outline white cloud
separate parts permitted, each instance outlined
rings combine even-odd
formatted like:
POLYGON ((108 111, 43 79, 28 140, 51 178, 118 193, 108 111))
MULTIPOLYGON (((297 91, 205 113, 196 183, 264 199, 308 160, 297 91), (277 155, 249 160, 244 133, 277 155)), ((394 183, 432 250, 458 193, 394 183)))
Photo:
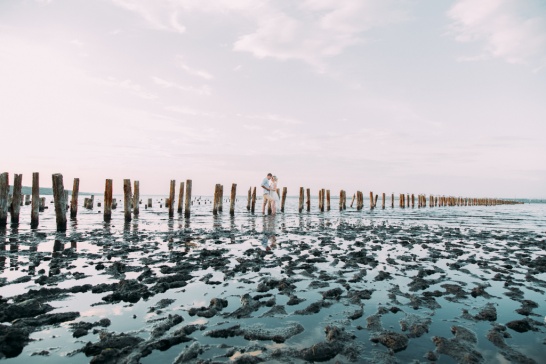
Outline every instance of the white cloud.
POLYGON ((189 66, 183 61, 183 57, 181 56, 177 56, 177 58, 178 66, 184 70, 186 72, 191 75, 203 78, 207 80, 209 80, 213 79, 213 77, 210 73, 206 71, 193 68, 189 66))
POLYGON ((109 77, 105 80, 98 80, 99 83, 129 91, 134 95, 145 99, 152 100, 157 99, 158 96, 148 91, 142 86, 136 83, 129 79, 121 80, 117 79, 114 77, 109 77))
POLYGON ((150 27, 155 29, 182 33, 187 29, 177 21, 180 14, 193 12, 216 13, 230 12, 255 25, 255 29, 234 39, 233 47, 235 51, 248 52, 259 58, 275 58, 281 60, 295 59, 309 63, 319 68, 323 68, 324 58, 336 56, 352 45, 363 42, 365 32, 373 28, 400 22, 408 18, 405 9, 406 0, 309 0, 302 2, 284 2, 238 0, 112 0, 115 4, 140 15, 150 27))
POLYGON ((156 85, 166 88, 172 88, 183 91, 205 96, 210 96, 212 93, 210 87, 206 85, 203 85, 199 87, 187 86, 177 84, 173 82, 162 79, 154 76, 152 79, 156 85))
POLYGON ((458 42, 478 42, 482 44, 482 53, 478 55, 459 58, 464 61, 489 58, 500 58, 510 63, 537 65, 543 65, 546 60, 546 14, 543 10, 543 5, 534 0, 484 0, 480 1, 466 0, 460 0, 449 10, 448 15, 453 21, 450 28, 458 42))

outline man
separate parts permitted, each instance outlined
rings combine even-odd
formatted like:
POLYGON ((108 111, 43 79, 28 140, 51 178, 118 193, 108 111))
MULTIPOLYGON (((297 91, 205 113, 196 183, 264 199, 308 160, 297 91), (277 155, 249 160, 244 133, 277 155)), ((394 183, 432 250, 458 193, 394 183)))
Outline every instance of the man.
POLYGON ((264 189, 263 194, 262 214, 265 214, 265 207, 267 203, 270 198, 270 193, 269 182, 272 177, 272 173, 268 173, 266 178, 264 178, 260 186, 264 189))

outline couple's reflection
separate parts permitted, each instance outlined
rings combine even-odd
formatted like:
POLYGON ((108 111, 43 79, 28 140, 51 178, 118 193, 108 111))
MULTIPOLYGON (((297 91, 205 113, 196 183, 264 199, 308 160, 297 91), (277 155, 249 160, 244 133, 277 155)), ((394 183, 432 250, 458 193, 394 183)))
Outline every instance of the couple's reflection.
POLYGON ((266 251, 277 248, 276 227, 276 220, 275 215, 265 215, 264 217, 263 232, 264 234, 261 241, 262 245, 266 251))

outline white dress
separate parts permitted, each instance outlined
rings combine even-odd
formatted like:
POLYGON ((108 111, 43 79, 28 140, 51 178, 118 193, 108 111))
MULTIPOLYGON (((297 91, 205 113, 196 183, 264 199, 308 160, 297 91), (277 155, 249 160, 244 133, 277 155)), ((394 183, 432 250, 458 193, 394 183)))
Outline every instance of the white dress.
POLYGON ((276 183, 272 183, 270 187, 271 189, 270 194, 272 201, 276 202, 278 205, 279 201, 279 196, 277 192, 277 187, 276 183))

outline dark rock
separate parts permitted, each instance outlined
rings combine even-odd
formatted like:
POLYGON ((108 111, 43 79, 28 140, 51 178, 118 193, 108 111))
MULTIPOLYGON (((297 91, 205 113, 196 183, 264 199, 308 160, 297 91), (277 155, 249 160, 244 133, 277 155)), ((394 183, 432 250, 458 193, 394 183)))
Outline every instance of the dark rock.
POLYGON ((407 348, 409 340, 407 336, 396 332, 390 331, 384 331, 374 335, 370 340, 376 343, 380 343, 395 352, 401 351, 407 348))

